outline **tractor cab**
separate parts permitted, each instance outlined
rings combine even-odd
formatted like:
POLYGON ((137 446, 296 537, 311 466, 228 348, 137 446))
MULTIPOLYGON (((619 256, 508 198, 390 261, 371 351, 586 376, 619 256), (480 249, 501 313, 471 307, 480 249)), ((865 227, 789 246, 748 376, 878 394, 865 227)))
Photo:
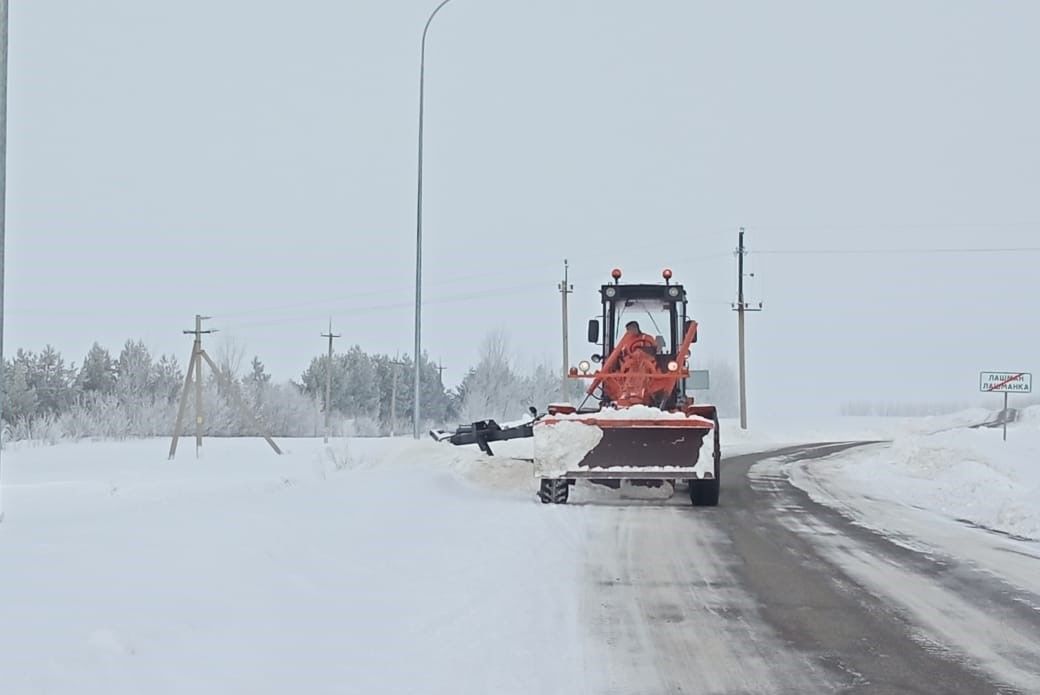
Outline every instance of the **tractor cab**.
MULTIPOLYGON (((665 284, 620 284, 621 272, 616 268, 612 274, 614 282, 600 287, 602 310, 600 319, 590 319, 588 326, 588 339, 590 343, 599 344, 600 350, 590 358, 594 363, 601 363, 614 353, 619 343, 625 339, 626 327, 634 322, 638 327, 639 332, 650 337, 642 343, 647 346, 643 351, 651 355, 658 373, 664 375, 675 372, 685 365, 679 354, 688 334, 692 334, 694 343, 697 337, 687 316, 687 295, 683 286, 671 283, 671 271, 666 269, 662 274, 665 284)), ((654 404, 664 408, 675 408, 680 395, 686 392, 686 370, 683 368, 681 378, 668 382, 672 387, 664 400, 654 404)))

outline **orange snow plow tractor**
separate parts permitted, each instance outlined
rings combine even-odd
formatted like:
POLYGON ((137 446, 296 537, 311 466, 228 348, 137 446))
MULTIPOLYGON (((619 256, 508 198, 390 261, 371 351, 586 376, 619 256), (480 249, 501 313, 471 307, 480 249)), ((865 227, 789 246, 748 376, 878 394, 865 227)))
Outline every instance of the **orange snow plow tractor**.
POLYGON ((533 436, 535 474, 540 480, 539 497, 543 503, 565 503, 577 478, 617 487, 627 481, 632 486, 665 488, 669 495, 679 483, 687 486, 693 505, 716 506, 719 500, 721 451, 716 407, 694 402, 691 392, 704 372, 691 372, 688 367, 691 350, 697 339, 698 323, 689 318, 686 289, 671 282, 672 272, 666 269, 662 274, 664 284, 621 284, 621 270, 612 270, 613 282, 600 287, 601 316, 588 322, 588 338, 600 351, 569 369, 568 378, 589 382, 581 405, 553 404, 541 415, 532 407, 532 417, 520 423, 500 425, 491 419, 459 427, 455 432, 431 431, 433 438, 459 445, 476 444, 488 455, 492 455, 490 442, 533 436))
POLYGON ((695 403, 688 387, 692 386, 688 364, 692 346, 696 343, 698 324, 687 316, 688 301, 684 287, 671 283, 671 270, 663 271, 664 284, 620 284, 621 270, 612 271, 613 283, 601 286, 602 317, 589 321, 588 340, 601 346, 601 352, 571 368, 568 377, 589 381, 583 406, 551 405, 547 414, 533 423, 535 469, 541 480, 539 495, 544 503, 565 503, 569 486, 579 477, 598 481, 629 480, 645 485, 686 483, 693 505, 717 505, 719 497, 721 455, 716 407, 695 403))

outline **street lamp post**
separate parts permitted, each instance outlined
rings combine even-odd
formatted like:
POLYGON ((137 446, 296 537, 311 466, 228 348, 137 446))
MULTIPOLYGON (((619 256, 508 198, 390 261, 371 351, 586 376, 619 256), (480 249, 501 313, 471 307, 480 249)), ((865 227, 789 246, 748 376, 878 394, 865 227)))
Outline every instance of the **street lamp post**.
MULTIPOLYGON (((8 46, 8 0, 0 0, 0 415, 5 405, 2 356, 3 346, 3 331, 4 313, 3 309, 4 293, 3 277, 4 273, 4 241, 6 222, 6 144, 7 118, 7 68, 8 46)), ((0 521, 3 517, 2 490, 2 481, 0 481, 0 521)))
POLYGON ((429 27, 435 16, 450 0, 442 0, 429 16, 422 33, 421 50, 419 98, 418 147, 417 217, 416 236, 415 320, 414 334, 414 393, 413 416, 413 435, 416 440, 420 437, 421 420, 420 405, 421 382, 421 300, 422 262, 422 185, 423 163, 423 126, 424 104, 425 45, 429 27))

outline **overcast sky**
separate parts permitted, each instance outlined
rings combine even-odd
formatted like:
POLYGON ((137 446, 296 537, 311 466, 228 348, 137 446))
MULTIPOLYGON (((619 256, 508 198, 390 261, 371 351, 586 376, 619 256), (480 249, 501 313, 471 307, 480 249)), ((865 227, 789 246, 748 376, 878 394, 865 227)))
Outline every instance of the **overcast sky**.
MULTIPOLYGON (((735 258, 737 228, 747 227, 752 298, 766 307, 748 320, 752 416, 801 409, 832 410, 845 399, 969 400, 977 397, 979 369, 1039 371, 1036 308, 1040 290, 1040 100, 1037 2, 733 2, 561 0, 454 0, 436 17, 428 39, 426 93, 424 346, 455 384, 490 329, 507 328, 520 363, 560 360, 560 302, 556 287, 566 257, 572 268, 572 360, 585 356, 584 321, 598 311, 596 289, 616 264, 632 281, 654 281, 666 265, 690 288, 702 332, 699 355, 735 359, 735 258), (956 253, 922 250, 1029 247, 1019 252, 956 253), (907 253, 813 253, 900 250, 907 253)), ((10 25, 9 163, 5 352, 52 344, 77 364, 95 339, 115 351, 128 336, 185 360, 194 313, 212 314, 211 327, 241 343, 280 379, 296 378, 325 344, 320 336, 331 314, 341 350, 356 342, 370 352, 412 352, 419 37, 433 1, 232 0, 35 0, 12 3, 10 25)))

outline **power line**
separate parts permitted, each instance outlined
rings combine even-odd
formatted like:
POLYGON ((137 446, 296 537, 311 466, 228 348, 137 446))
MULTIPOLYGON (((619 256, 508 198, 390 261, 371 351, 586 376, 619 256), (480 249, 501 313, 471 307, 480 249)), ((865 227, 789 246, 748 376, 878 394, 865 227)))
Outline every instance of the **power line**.
POLYGON ((758 231, 851 231, 874 230, 927 229, 1006 229, 1036 227, 1040 227, 1040 221, 1018 221, 1015 222, 876 222, 857 224, 840 223, 806 224, 760 224, 748 225, 758 231))
MULTIPOLYGON (((229 311, 219 312, 213 315, 223 319, 282 311, 340 303, 360 298, 385 296, 388 292, 384 289, 356 292, 339 296, 274 305, 229 311)), ((488 271, 488 272, 458 276, 454 274, 451 279, 431 282, 426 284, 432 286, 442 286, 466 283, 471 280, 486 277, 496 277, 502 274, 496 271, 488 271)))
MULTIPOLYGON (((499 291, 467 292, 432 300, 424 300, 423 305, 446 304, 469 301, 477 299, 530 292, 532 285, 528 284, 506 287, 499 291)), ((353 315, 407 308, 412 308, 413 302, 407 301, 360 307, 349 307, 333 311, 336 316, 353 315)), ((313 321, 315 316, 309 315, 259 321, 240 322, 230 321, 224 323, 233 327, 242 328, 280 325, 313 321)))
POLYGON ((754 255, 893 255, 970 254, 1021 253, 1031 253, 1040 252, 1040 247, 978 247, 974 248, 923 248, 837 249, 771 249, 748 252, 754 255))

